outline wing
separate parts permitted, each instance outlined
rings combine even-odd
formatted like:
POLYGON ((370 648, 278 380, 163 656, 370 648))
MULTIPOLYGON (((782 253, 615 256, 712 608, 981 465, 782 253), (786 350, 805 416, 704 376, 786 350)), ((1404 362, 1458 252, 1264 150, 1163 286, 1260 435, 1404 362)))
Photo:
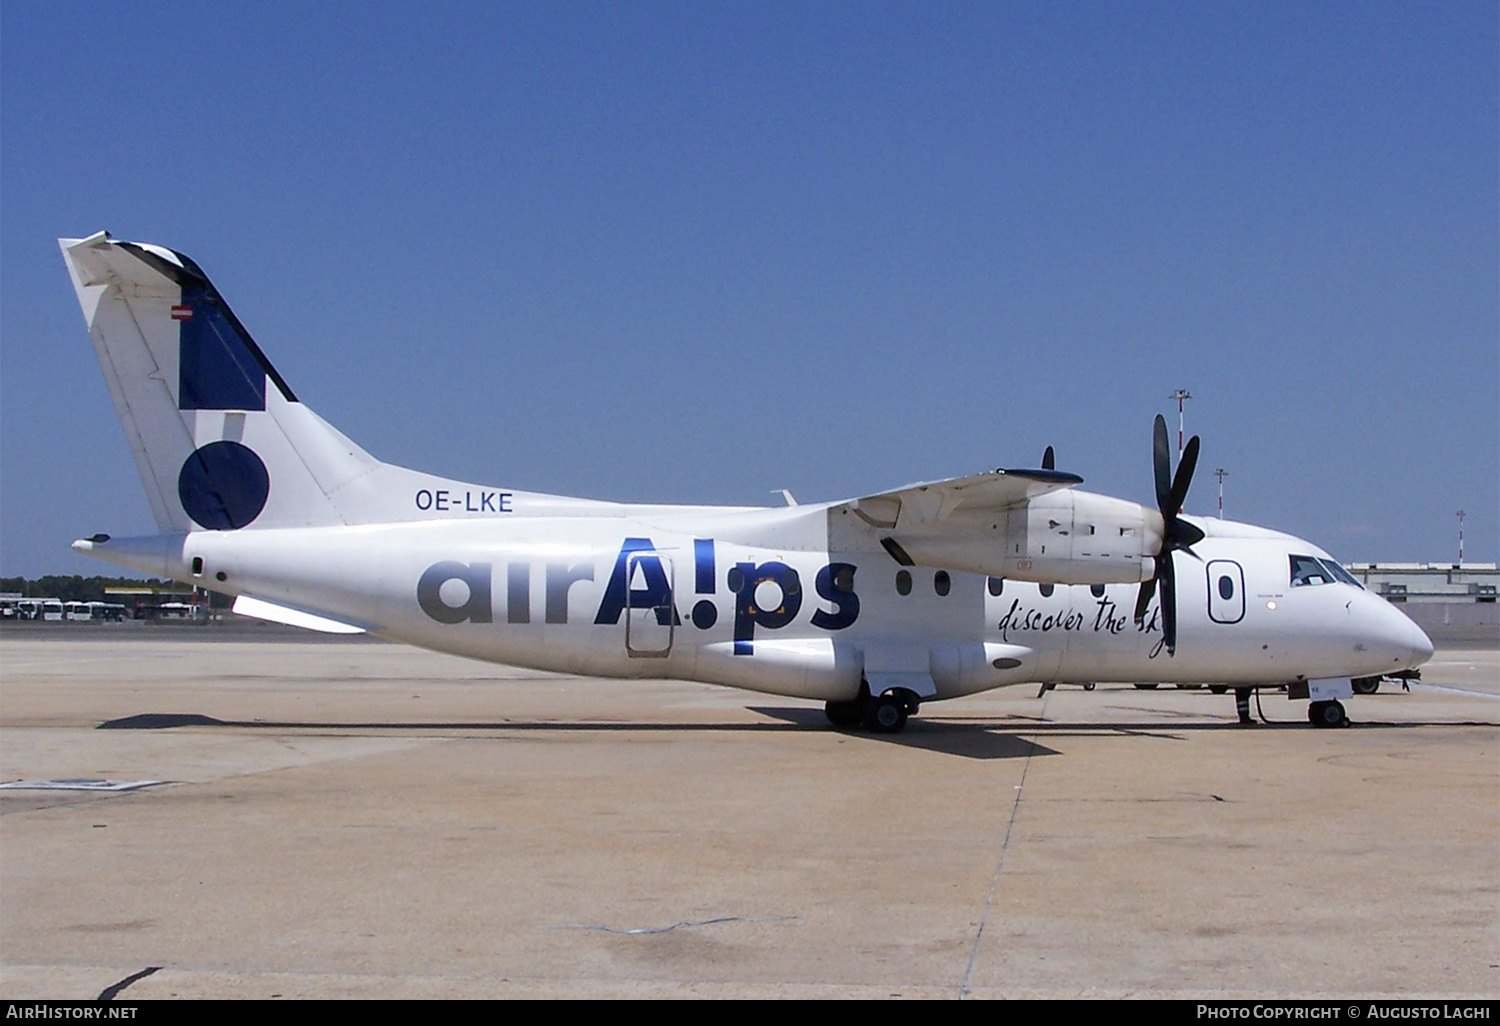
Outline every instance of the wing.
POLYGON ((896 490, 851 500, 834 507, 836 511, 848 510, 875 529, 895 529, 904 516, 906 525, 930 523, 959 513, 970 514, 1002 510, 1039 496, 1081 484, 1083 479, 1077 475, 1051 470, 998 470, 940 481, 912 484, 896 490))
POLYGON ((1131 583, 1150 578, 1154 568, 1153 556, 1161 544, 1160 514, 1136 503, 1075 490, 1082 477, 1050 469, 998 469, 992 472, 909 486, 836 504, 829 509, 831 543, 858 551, 876 541, 898 564, 928 566, 1024 580, 1073 584, 1131 583))

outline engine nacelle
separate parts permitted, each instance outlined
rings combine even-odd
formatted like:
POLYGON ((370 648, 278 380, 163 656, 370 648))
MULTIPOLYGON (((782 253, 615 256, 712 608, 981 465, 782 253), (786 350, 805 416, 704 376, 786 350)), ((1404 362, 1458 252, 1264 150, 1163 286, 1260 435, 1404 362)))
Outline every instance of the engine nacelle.
POLYGON ((1162 544, 1163 522, 1157 510, 1116 498, 1070 489, 1040 495, 1024 503, 994 511, 960 511, 938 522, 899 527, 888 536, 917 564, 1042 583, 1077 584, 1136 583, 1153 577, 1154 559, 1162 544))

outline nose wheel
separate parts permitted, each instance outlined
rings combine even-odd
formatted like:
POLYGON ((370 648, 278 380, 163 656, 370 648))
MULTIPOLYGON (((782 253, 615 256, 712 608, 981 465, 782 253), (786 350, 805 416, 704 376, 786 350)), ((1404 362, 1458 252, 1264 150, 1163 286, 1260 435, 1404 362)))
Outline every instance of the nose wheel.
POLYGON ((1310 724, 1317 727, 1338 727, 1348 725, 1348 720, 1343 705, 1337 701, 1317 701, 1310 703, 1308 712, 1310 724))

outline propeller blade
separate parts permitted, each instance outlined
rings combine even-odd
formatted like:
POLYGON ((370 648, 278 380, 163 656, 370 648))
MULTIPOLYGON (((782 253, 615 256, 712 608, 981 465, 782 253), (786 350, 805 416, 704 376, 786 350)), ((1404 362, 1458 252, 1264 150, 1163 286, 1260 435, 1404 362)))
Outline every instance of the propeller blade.
POLYGON ((1164 642, 1169 656, 1175 656, 1177 633, 1174 559, 1169 551, 1161 562, 1158 575, 1160 579, 1162 626, 1164 642))
POLYGON ((1158 509, 1163 513, 1164 518, 1170 520, 1170 516, 1166 512, 1171 492, 1171 476, 1169 446, 1165 418, 1158 413, 1154 423, 1153 454, 1154 476, 1158 509))
POLYGON ((1046 448, 1042 458, 1041 468, 1047 470, 1055 470, 1055 455, 1053 446, 1049 445, 1046 448))
POLYGON ((1154 572, 1152 578, 1142 582, 1139 589, 1133 617, 1135 623, 1139 625, 1143 623, 1151 598, 1156 580, 1156 575, 1154 572))
POLYGON ((1137 597, 1134 620, 1138 625, 1143 623, 1154 586, 1159 595, 1164 646, 1170 655, 1175 655, 1177 636, 1177 611, 1174 551, 1184 551, 1198 559, 1191 546, 1206 537, 1202 530, 1179 516, 1194 474, 1200 451, 1200 439, 1194 435, 1184 448, 1175 475, 1171 471, 1169 440, 1164 416, 1158 414, 1155 419, 1153 434, 1153 470, 1158 508, 1163 520, 1163 536, 1151 579, 1142 583, 1137 597))
POLYGON ((1175 518, 1181 511, 1195 469, 1200 447, 1199 438, 1195 435, 1190 439, 1185 448, 1168 496, 1171 505, 1160 510, 1165 518, 1175 518))

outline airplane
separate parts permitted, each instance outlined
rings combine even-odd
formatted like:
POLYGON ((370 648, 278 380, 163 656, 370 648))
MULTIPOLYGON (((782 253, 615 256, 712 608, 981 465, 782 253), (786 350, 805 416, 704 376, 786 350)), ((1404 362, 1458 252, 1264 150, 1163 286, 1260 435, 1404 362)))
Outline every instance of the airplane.
POLYGON ((639 505, 565 497, 453 480, 380 462, 300 402, 197 263, 179 252, 99 234, 58 240, 115 407, 124 427, 160 533, 131 539, 99 534, 72 543, 75 550, 134 570, 231 595, 240 614, 332 633, 362 633, 483 660, 599 677, 683 679, 823 702, 831 725, 894 734, 925 704, 1017 684, 1193 682, 1234 689, 1242 723, 1253 691, 1285 686, 1291 698, 1308 698, 1310 723, 1341 726, 1354 682, 1415 670, 1434 650, 1428 637, 1395 607, 1364 589, 1323 549, 1286 533, 1182 513, 1201 443, 1193 437, 1172 473, 1164 419, 1156 417, 1153 439, 1156 508, 1083 491, 1081 476, 1057 470, 1050 446, 1039 468, 999 469, 837 501, 762 507, 639 505))

